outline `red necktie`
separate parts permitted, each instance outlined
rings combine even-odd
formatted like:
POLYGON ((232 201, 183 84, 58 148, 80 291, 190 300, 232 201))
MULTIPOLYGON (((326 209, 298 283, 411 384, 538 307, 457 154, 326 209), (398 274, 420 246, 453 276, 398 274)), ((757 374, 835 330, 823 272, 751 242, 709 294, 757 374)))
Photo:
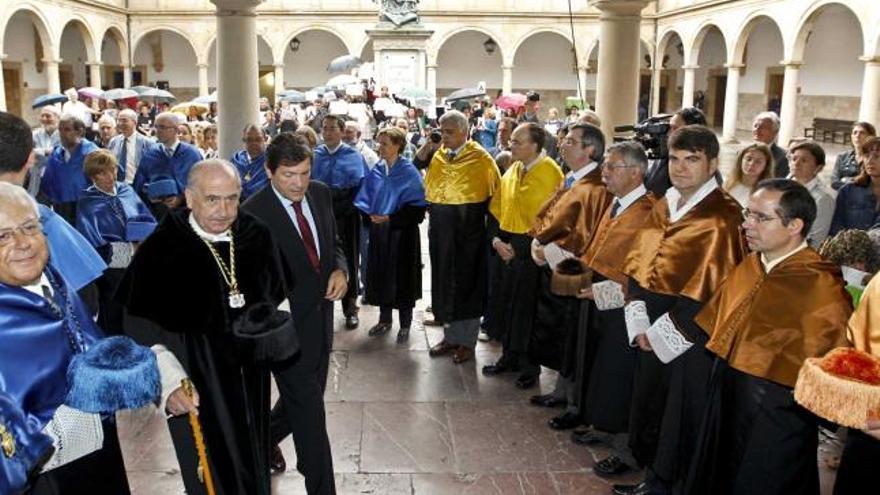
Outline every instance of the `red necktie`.
POLYGON ((296 214, 297 221, 301 235, 302 240, 308 256, 310 263, 315 271, 320 273, 320 263, 313 235, 310 227, 303 213, 301 202, 293 202, 292 206, 296 214))

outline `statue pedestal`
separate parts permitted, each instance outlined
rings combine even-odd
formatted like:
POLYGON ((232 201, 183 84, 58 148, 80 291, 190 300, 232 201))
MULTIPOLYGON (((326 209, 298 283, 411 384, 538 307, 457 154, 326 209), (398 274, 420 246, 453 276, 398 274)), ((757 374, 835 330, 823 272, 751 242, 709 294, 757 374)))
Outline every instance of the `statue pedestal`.
POLYGON ((392 93, 411 87, 426 89, 426 43, 433 33, 418 24, 412 24, 401 27, 395 27, 392 23, 381 22, 373 29, 365 31, 373 43, 376 80, 378 86, 387 86, 392 93))

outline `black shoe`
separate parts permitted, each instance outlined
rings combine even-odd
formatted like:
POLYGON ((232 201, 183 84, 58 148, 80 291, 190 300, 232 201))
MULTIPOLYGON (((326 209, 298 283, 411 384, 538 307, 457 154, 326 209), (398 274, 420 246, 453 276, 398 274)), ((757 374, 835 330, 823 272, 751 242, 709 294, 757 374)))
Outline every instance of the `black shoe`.
POLYGON ((615 495, 651 495, 651 490, 646 482, 642 482, 636 485, 618 484, 613 485, 612 492, 615 495))
POLYGON ((411 328, 406 327, 402 327, 399 331, 396 338, 397 343, 403 343, 407 341, 409 337, 410 329, 411 328))
POLYGON ((567 405, 567 400, 562 398, 557 397, 552 394, 535 395, 530 398, 530 403, 533 405, 550 408, 562 407, 567 405))
POLYGON ((528 389, 536 385, 538 380, 538 375, 520 375, 515 382, 516 387, 523 390, 528 389))
POLYGON ((495 363, 490 365, 483 366, 482 371, 483 375, 490 376, 498 375, 507 372, 518 371, 518 367, 512 366, 508 364, 504 361, 500 360, 495 363))
POLYGON ((571 412, 565 412, 563 414, 550 419, 548 423, 551 428, 555 430, 566 430, 574 428, 582 423, 578 414, 571 412))
POLYGON ((272 449, 270 456, 270 473, 283 473, 286 469, 286 462, 281 450, 279 446, 275 445, 272 449))
POLYGON ((593 470, 596 475, 605 478, 611 478, 630 471, 632 468, 621 460, 618 456, 613 455, 595 463, 593 470))
POLYGON ((386 333, 390 331, 391 327, 391 323, 380 322, 375 325, 368 331, 368 335, 372 337, 384 335, 386 333))
POLYGON ((423 325, 428 326, 442 326, 445 324, 444 323, 434 318, 427 318, 423 319, 423 325))
POLYGON ((359 325, 359 319, 357 315, 348 315, 350 316, 346 316, 346 320, 345 325, 346 329, 351 330, 356 329, 359 325))
POLYGON ((571 435, 571 439, 575 444, 588 446, 593 445, 607 444, 608 443, 605 435, 600 434, 590 429, 586 430, 580 431, 573 431, 571 435))

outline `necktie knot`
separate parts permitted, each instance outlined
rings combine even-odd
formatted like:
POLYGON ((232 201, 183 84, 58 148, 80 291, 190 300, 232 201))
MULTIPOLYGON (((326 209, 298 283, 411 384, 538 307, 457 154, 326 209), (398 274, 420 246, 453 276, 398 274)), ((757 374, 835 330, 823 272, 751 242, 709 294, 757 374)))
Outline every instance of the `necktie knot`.
POLYGON ((173 149, 169 146, 164 146, 164 150, 166 155, 170 158, 173 154, 173 149))
POLYGON ((619 200, 615 198, 613 201, 611 209, 610 217, 612 218, 616 217, 620 207, 620 204, 619 200))
POLYGON ((572 174, 565 179, 564 186, 565 189, 570 189, 571 187, 575 181, 575 178, 572 174))

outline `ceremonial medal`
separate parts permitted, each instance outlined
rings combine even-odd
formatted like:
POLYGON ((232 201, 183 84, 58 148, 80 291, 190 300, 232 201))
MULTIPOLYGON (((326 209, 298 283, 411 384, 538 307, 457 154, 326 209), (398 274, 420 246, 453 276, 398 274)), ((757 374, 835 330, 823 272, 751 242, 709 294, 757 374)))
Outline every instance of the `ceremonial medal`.
POLYGON ((229 295, 229 307, 236 309, 244 307, 245 303, 245 299, 243 294, 237 291, 231 291, 229 295))
POLYGON ((219 269, 223 279, 229 289, 228 302, 229 307, 233 309, 239 309, 244 307, 246 303, 244 294, 239 289, 235 271, 236 266, 235 261, 235 247, 234 238, 231 230, 229 233, 229 265, 227 265, 215 248, 208 240, 202 238, 202 240, 212 255, 219 269))
POLYGON ((249 182, 251 179, 250 173, 247 173, 244 178, 245 182, 249 182))

